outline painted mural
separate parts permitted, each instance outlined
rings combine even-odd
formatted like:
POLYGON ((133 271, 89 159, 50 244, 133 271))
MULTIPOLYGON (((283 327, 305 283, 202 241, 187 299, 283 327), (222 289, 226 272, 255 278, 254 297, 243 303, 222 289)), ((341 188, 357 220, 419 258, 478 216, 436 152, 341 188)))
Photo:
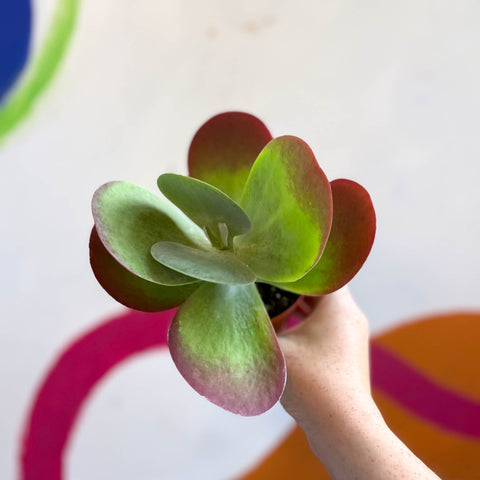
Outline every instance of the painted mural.
POLYGON ((0 141, 20 122, 32 111, 37 99, 48 85, 55 74, 65 53, 74 28, 77 9, 77 0, 59 0, 56 6, 46 34, 36 49, 32 49, 32 16, 34 12, 30 0, 4 0, 0 6, 0 57, 2 61, 0 72, 0 141))
POLYGON ((355 177, 368 188, 378 209, 378 236, 370 258, 350 288, 372 322, 372 374, 374 398, 390 426, 418 456, 445 480, 480 478, 480 369, 479 258, 478 131, 480 104, 480 68, 474 60, 480 56, 480 4, 466 0, 434 3, 427 0, 393 2, 327 0, 323 2, 261 0, 230 4, 218 0, 146 2, 57 0, 4 0, 0 2, 0 237, 0 373, 3 395, 0 416, 0 478, 21 480, 73 480, 134 477, 188 480, 195 471, 199 480, 328 479, 327 473, 310 450, 303 434, 280 408, 269 415, 248 422, 219 412, 182 390, 175 369, 169 368, 165 334, 174 311, 151 315, 121 308, 100 290, 88 265, 88 238, 92 225, 89 201, 95 187, 113 177, 133 178, 139 184, 163 171, 182 172, 188 140, 204 119, 223 110, 244 110, 264 118, 279 136, 284 128, 307 137, 335 177, 355 177), (148 396, 133 382, 132 378, 145 383, 148 396), (105 426, 119 426, 114 433, 105 426))

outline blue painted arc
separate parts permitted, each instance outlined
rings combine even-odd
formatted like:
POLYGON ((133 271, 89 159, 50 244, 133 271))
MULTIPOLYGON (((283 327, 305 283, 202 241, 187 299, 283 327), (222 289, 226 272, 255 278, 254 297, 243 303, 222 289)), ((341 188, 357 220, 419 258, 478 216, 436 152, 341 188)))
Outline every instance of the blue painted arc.
POLYGON ((32 15, 31 0, 0 0, 0 105, 14 84, 26 63, 28 57, 30 46, 32 26, 32 15))

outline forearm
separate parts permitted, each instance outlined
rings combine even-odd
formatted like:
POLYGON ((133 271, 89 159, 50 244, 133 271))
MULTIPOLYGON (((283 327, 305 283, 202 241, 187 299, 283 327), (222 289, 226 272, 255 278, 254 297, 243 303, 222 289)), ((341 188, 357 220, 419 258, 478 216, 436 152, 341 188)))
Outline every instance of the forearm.
POLYGON ((333 403, 329 406, 322 405, 322 410, 312 411, 309 422, 299 422, 306 433, 313 451, 324 464, 333 480, 372 480, 409 479, 434 480, 439 478, 414 455, 387 426, 370 396, 366 394, 360 398, 354 399, 344 398, 333 403))
POLYGON ((397 479, 434 480, 440 479, 402 443, 387 426, 373 400, 370 391, 369 364, 369 339, 367 319, 358 308, 345 288, 321 299, 306 320, 280 337, 281 345, 287 362, 288 378, 282 401, 285 408, 305 432, 313 451, 326 467, 333 480, 393 480, 397 479))

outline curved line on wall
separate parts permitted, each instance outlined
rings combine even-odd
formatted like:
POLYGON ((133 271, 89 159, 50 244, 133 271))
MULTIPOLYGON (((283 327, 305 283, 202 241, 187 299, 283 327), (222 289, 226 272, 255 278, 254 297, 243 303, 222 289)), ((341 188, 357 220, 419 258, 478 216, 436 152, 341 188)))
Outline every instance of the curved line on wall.
POLYGON ((45 376, 34 398, 27 421, 22 433, 20 467, 19 478, 23 480, 63 480, 64 476, 64 453, 67 448, 70 435, 87 397, 100 379, 133 355, 155 348, 166 348, 168 328, 176 310, 153 313, 147 313, 130 310, 99 325, 94 326, 90 331, 78 338, 64 349, 45 376))
POLYGON ((32 0, 2 0, 0 6, 0 106, 2 104, 23 70, 29 57, 31 44, 32 24, 32 0))
POLYGON ((46 88, 54 76, 65 54, 75 26, 78 8, 78 0, 59 0, 47 34, 32 62, 19 86, 5 101, 0 110, 0 142, 30 113, 38 97, 46 88))
POLYGON ((399 356, 376 344, 374 339, 371 343, 371 372, 372 386, 387 395, 395 402, 425 421, 430 422, 438 427, 455 434, 480 439, 480 402, 471 399, 452 388, 445 387, 433 381, 426 375, 422 373, 415 366, 411 365, 399 356))
MULTIPOLYGON (((64 454, 68 446, 68 441, 86 399, 101 379, 125 360, 139 353, 150 349, 167 347, 167 330, 176 310, 154 313, 146 313, 130 310, 93 328, 64 349, 47 373, 33 400, 30 412, 22 434, 19 479, 24 480, 63 480, 64 454)), ((396 402, 417 416, 420 422, 429 422, 437 427, 454 434, 453 438, 477 441, 480 430, 480 404, 455 391, 437 384, 421 373, 402 358, 375 344, 374 338, 372 344, 372 373, 373 387, 384 392, 396 402)), ((318 470, 318 463, 310 454, 307 467, 318 470)), ((283 443, 290 444, 288 439, 296 434, 293 430, 283 443)), ((306 442, 302 440, 300 449, 306 448, 306 442)), ((256 478, 247 476, 244 480, 256 478)))

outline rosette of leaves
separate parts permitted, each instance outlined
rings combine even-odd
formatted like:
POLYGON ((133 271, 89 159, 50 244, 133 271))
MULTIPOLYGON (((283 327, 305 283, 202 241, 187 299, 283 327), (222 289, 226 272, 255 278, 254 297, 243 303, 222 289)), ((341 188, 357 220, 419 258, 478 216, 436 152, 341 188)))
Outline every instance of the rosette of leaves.
POLYGON ((282 394, 286 379, 285 361, 255 282, 267 283, 297 295, 324 295, 341 287, 353 277, 368 256, 375 233, 375 213, 369 196, 364 188, 352 181, 343 179, 329 182, 306 143, 293 135, 273 138, 261 120, 246 113, 229 112, 214 117, 204 124, 194 136, 189 152, 189 177, 172 174, 160 175, 157 183, 162 195, 157 195, 139 186, 126 182, 108 182, 95 192, 92 204, 95 225, 90 239, 90 259, 95 276, 108 293, 127 307, 152 312, 178 307, 169 329, 169 349, 179 371, 193 388, 214 403, 230 411, 244 415, 259 415, 275 404, 282 394))

